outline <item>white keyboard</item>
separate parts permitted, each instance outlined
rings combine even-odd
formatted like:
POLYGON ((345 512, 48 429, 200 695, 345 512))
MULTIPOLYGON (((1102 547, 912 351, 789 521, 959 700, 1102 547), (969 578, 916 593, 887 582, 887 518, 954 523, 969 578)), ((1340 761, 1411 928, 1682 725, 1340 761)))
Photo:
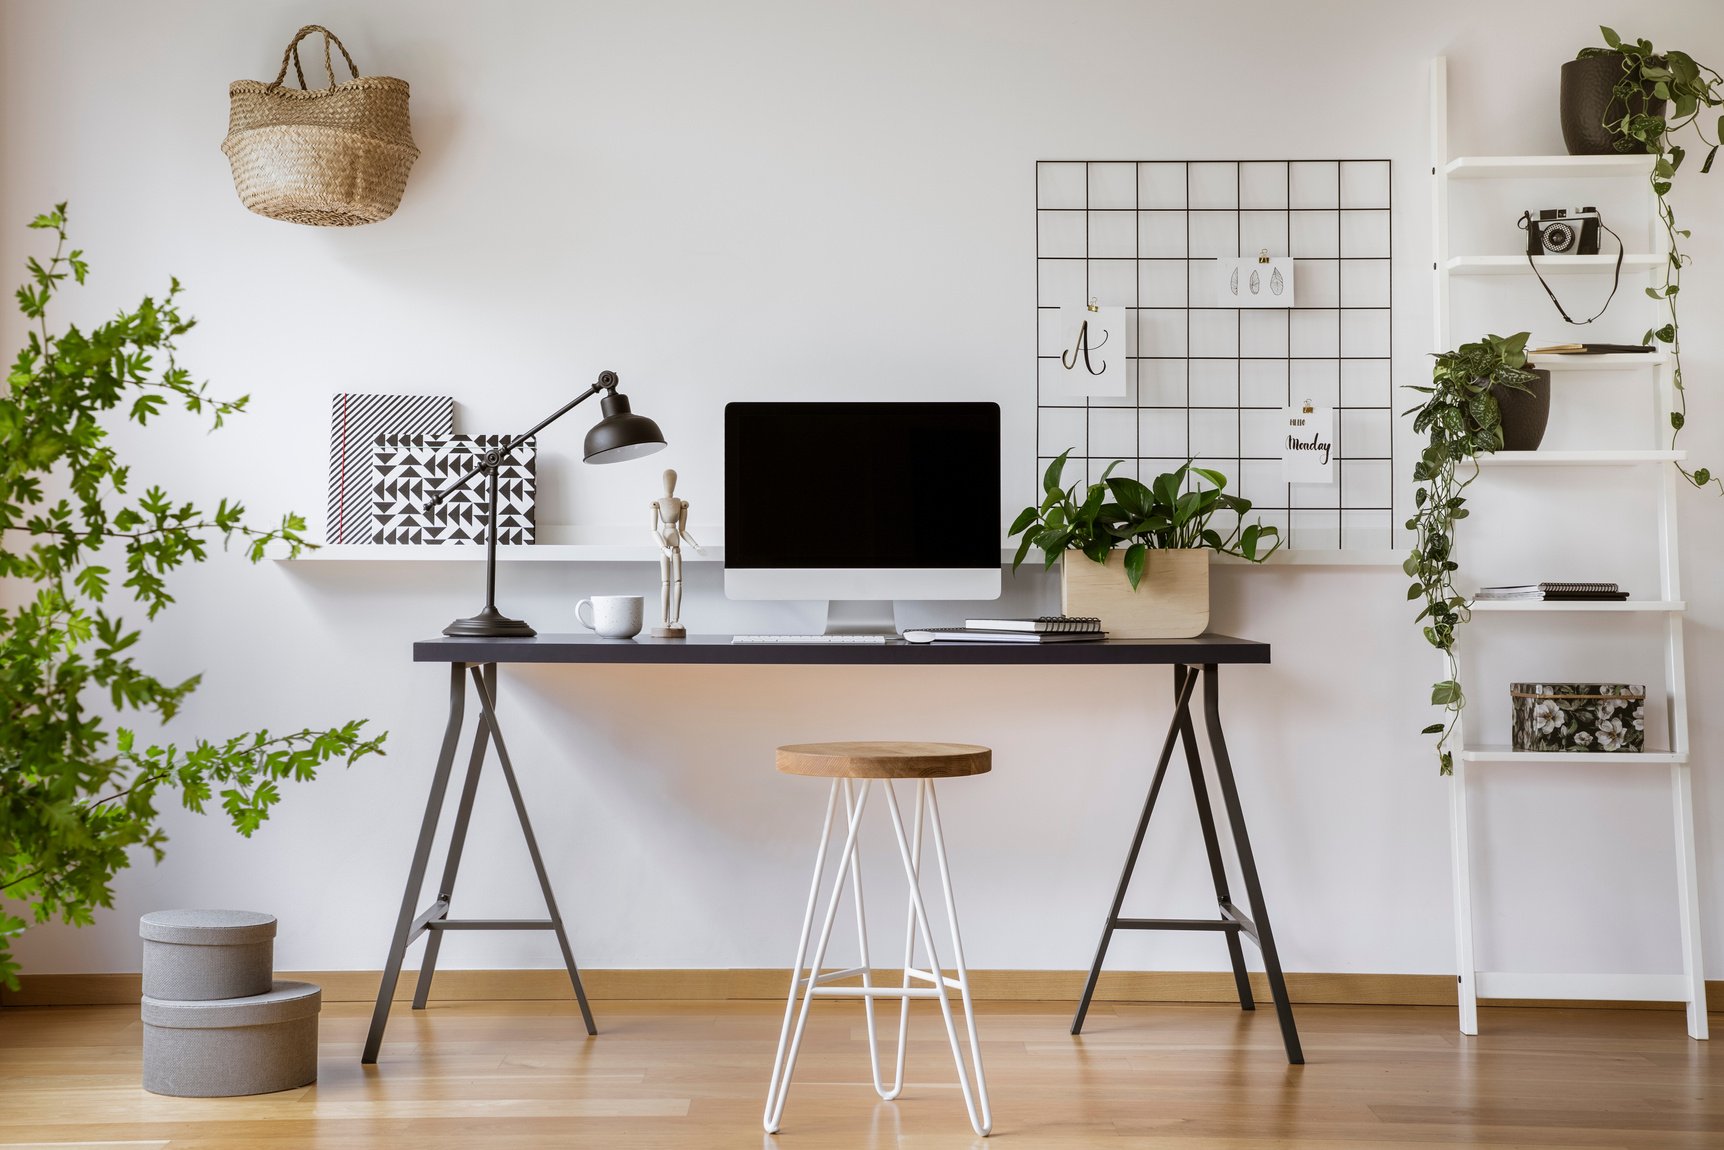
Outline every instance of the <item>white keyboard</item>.
POLYGON ((853 635, 839 634, 778 635, 759 634, 742 635, 733 635, 732 644, 766 643, 771 644, 837 644, 860 645, 884 645, 887 641, 887 636, 860 634, 853 635))

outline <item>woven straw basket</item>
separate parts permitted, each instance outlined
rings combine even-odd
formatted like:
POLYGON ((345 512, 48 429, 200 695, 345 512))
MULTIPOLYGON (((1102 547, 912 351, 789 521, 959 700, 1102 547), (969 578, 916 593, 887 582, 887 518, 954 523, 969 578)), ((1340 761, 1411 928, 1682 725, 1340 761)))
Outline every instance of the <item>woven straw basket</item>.
POLYGON ((246 209, 273 219, 315 226, 352 226, 382 221, 397 209, 418 150, 411 139, 408 105, 409 85, 403 80, 377 76, 361 76, 350 54, 332 32, 319 25, 301 27, 286 51, 274 82, 239 80, 230 84, 230 128, 221 148, 231 162, 236 189, 246 209), (328 88, 307 91, 299 56, 299 41, 313 33, 322 33, 328 88), (340 49, 353 78, 336 84, 330 53, 331 44, 340 49), (299 90, 284 87, 284 82, 290 61, 299 80, 299 90))

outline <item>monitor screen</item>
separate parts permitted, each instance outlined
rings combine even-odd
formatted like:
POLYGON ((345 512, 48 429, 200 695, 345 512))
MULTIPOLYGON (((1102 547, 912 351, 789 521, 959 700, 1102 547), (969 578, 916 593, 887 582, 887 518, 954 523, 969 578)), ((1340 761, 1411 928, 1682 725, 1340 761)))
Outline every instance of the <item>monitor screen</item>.
POLYGON ((996 403, 956 402, 898 403, 783 403, 733 402, 726 406, 725 519, 727 569, 987 568, 997 573, 1001 563, 1000 480, 1000 409, 996 403))

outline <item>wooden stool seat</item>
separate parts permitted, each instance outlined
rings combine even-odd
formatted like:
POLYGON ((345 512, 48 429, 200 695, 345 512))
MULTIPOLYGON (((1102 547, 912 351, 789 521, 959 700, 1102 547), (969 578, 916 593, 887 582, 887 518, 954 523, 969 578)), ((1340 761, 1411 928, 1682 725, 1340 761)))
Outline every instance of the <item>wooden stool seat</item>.
POLYGON ((785 774, 834 778, 879 779, 938 779, 984 774, 991 770, 991 748, 972 744, 894 741, 861 741, 794 744, 777 748, 777 770, 785 774))

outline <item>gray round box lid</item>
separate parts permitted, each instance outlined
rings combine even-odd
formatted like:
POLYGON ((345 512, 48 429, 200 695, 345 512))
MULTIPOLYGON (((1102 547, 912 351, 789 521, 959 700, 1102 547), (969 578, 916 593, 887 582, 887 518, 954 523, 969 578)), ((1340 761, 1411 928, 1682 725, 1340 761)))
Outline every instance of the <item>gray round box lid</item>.
POLYGON ((274 938, 277 932, 277 921, 274 916, 257 912, 234 910, 181 909, 151 912, 140 917, 139 936, 146 940, 187 945, 232 945, 266 941, 274 938))
POLYGON ((141 1017, 144 1024, 173 1028, 230 1028, 275 1024, 318 1014, 321 1006, 321 989, 315 984, 292 981, 274 981, 271 991, 257 996, 220 1000, 188 1001, 159 999, 143 996, 141 1003, 141 1017))

